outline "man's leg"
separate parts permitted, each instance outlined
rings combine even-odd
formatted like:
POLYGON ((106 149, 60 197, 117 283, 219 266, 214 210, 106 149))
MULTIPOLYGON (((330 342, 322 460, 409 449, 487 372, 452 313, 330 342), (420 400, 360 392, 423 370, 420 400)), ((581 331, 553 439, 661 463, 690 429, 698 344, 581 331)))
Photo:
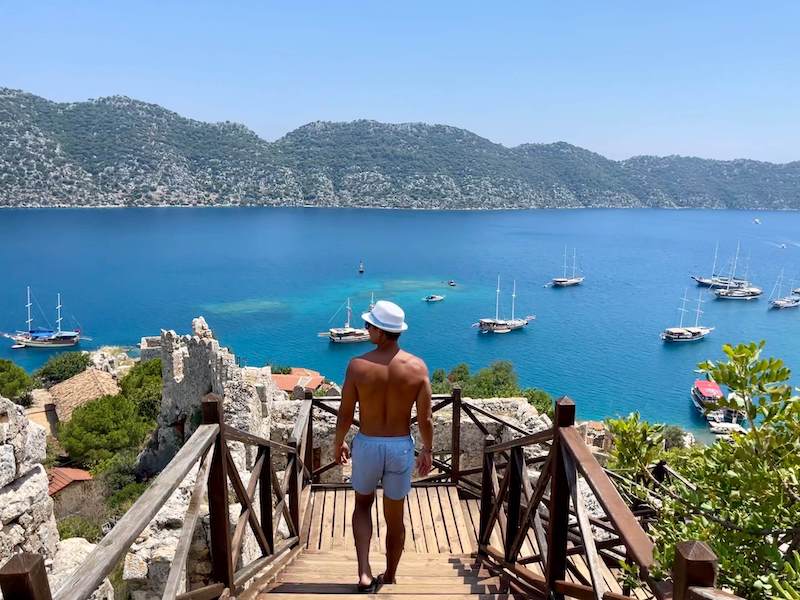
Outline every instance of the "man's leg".
POLYGON ((386 535, 386 557, 387 563, 386 570, 384 574, 384 582, 390 584, 395 582, 396 571, 403 552, 405 539, 405 530, 403 517, 405 498, 397 500, 392 499, 385 495, 383 496, 383 510, 387 528, 386 535))
POLYGON ((356 502, 352 518, 352 525, 357 557, 358 565, 359 584, 367 585, 371 583, 373 578, 369 561, 369 552, 372 533, 372 524, 371 509, 376 495, 373 493, 367 495, 356 492, 355 494, 356 502))

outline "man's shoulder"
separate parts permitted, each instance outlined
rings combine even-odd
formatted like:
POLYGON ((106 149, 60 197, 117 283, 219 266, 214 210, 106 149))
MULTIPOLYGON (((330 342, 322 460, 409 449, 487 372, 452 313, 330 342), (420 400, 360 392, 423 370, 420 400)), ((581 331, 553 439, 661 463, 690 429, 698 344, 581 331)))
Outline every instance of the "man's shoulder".
POLYGON ((401 350, 401 358, 403 362, 404 366, 422 372, 427 373, 427 367, 424 361, 419 357, 408 352, 401 350))

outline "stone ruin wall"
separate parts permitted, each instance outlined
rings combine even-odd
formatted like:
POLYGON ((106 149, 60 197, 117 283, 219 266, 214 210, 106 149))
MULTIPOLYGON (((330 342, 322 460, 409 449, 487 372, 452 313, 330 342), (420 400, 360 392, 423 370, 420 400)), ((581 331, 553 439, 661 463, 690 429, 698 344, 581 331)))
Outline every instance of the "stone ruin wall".
MULTIPOLYGON (((239 367, 234 354, 219 344, 204 318, 193 319, 191 335, 179 335, 174 331, 162 331, 160 336, 143 338, 140 348, 142 360, 161 358, 163 383, 161 407, 157 420, 157 429, 149 445, 139 457, 139 467, 142 474, 153 475, 161 471, 202 421, 201 402, 207 394, 212 393, 222 398, 224 421, 230 426, 266 438, 270 438, 271 407, 276 400, 283 401, 288 397, 272 381, 270 368, 239 367)), ((149 600, 161 597, 178 541, 199 465, 196 465, 133 544, 125 560, 123 579, 127 582, 133 600, 149 600)), ((188 562, 190 589, 206 585, 210 571, 208 505, 205 499, 194 537, 188 562)), ((254 461, 255 449, 233 441, 227 442, 241 477, 246 483, 254 461)), ((248 528, 240 560, 243 565, 260 555, 260 550, 252 533, 248 528)), ((230 508, 231 528, 235 526, 241 509, 241 505, 232 503, 230 508)), ((259 510, 257 495, 254 506, 259 510)))
MULTIPOLYGON (((28 419, 23 408, 7 399, 0 397, 0 564, 4 564, 12 555, 21 552, 37 553, 43 555, 52 593, 56 591, 96 546, 82 538, 73 538, 60 541, 53 510, 53 502, 48 493, 48 476, 42 463, 46 454, 46 432, 44 428, 28 419)), ((91 600, 113 600, 113 589, 107 578, 96 592, 91 596, 91 600)))

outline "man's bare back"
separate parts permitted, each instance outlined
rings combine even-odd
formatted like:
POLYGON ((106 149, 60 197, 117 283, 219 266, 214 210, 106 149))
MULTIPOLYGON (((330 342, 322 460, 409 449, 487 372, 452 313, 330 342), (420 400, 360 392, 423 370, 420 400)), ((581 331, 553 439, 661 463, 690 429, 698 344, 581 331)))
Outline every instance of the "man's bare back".
POLYGON ((364 435, 375 436, 402 436, 409 435, 412 408, 421 394, 430 393, 427 369, 424 362, 417 357, 401 349, 388 351, 379 348, 352 360, 348 372, 348 379, 354 387, 359 408, 360 430, 364 435))

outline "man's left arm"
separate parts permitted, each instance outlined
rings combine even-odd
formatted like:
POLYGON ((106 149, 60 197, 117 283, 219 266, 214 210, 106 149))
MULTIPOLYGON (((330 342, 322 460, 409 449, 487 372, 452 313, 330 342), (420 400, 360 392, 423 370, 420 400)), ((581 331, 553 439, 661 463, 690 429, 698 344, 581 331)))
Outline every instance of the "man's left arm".
POLYGON ((342 396, 338 413, 334 446, 334 457, 338 464, 348 464, 350 456, 350 448, 344 440, 353 422, 355 406, 358 398, 357 389, 355 382, 354 368, 352 360, 348 367, 342 390, 342 396))

